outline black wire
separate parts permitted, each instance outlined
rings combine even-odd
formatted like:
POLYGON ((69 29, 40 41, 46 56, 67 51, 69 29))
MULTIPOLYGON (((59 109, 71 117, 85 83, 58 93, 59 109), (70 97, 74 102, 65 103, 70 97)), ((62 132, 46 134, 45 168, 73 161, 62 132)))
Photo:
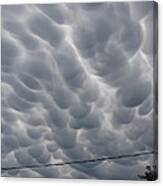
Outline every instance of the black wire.
POLYGON ((93 159, 81 160, 69 161, 67 162, 55 163, 35 165, 18 166, 8 167, 2 167, 1 169, 2 171, 13 170, 18 170, 28 168, 39 168, 44 167, 61 166, 75 164, 81 164, 88 163, 101 162, 107 160, 114 160, 119 159, 132 157, 136 157, 140 156, 153 154, 157 152, 154 151, 149 151, 144 152, 141 152, 133 154, 127 154, 115 156, 105 157, 93 159))

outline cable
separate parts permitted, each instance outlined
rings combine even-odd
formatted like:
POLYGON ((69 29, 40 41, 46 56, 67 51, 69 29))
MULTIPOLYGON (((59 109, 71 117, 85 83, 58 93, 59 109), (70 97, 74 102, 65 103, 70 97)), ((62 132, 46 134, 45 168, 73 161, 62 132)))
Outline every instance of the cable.
POLYGON ((75 164, 82 164, 86 163, 101 162, 107 160, 114 160, 119 159, 132 157, 136 157, 140 156, 153 154, 157 152, 153 151, 147 151, 145 152, 141 152, 133 154, 127 154, 115 156, 105 157, 93 159, 81 160, 70 161, 66 162, 56 163, 45 164, 35 165, 19 166, 7 167, 2 167, 1 169, 2 171, 13 170, 18 170, 28 168, 39 168, 44 167, 61 166, 75 164))

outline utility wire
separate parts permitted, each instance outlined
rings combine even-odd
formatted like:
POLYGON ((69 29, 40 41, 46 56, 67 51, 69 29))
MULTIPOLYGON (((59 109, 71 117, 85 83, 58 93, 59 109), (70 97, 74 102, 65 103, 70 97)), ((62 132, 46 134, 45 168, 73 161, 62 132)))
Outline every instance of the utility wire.
POLYGON ((45 167, 60 166, 76 164, 83 164, 88 163, 101 162, 107 160, 113 160, 127 158, 133 157, 137 157, 141 156, 148 155, 156 153, 155 151, 144 151, 146 152, 141 152, 133 154, 126 154, 122 155, 112 156, 109 157, 109 156, 93 159, 80 160, 70 161, 58 163, 41 164, 35 165, 18 166, 8 167, 2 167, 1 169, 2 171, 17 170, 29 168, 38 168, 45 167))

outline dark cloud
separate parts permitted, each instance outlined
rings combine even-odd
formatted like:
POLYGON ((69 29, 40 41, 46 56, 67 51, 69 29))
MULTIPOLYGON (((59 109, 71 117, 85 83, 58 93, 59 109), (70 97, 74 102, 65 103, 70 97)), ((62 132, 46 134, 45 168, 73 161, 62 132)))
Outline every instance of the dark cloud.
MULTIPOLYGON (((153 2, 121 3, 77 3, 49 5, 12 5, 2 6, 2 40, 1 44, 2 64, 2 167, 19 166, 89 159, 115 155, 133 153, 146 150, 153 150, 153 101, 153 67, 152 54, 153 44, 151 39, 153 35, 152 30, 153 19, 152 14, 153 2)), ((144 171, 144 166, 152 161, 152 157, 147 156, 140 158, 126 159, 109 162, 108 161, 85 164, 67 165, 63 167, 53 167, 35 168, 3 172, 2 176, 33 177, 70 178, 95 179, 137 179, 137 175, 144 171)))
MULTIPOLYGON (((19 54, 19 49, 15 40, 13 38, 13 40, 6 37, 3 37, 2 35, 1 46, 1 52, 5 55, 2 55, 2 65, 8 66, 12 65, 11 66, 14 64, 14 60, 16 60, 16 59, 19 54)), ((5 34, 4 32, 3 36, 5 34)))
POLYGON ((115 112, 114 111, 113 119, 113 123, 122 124, 128 124, 128 123, 132 122, 133 119, 135 115, 135 109, 132 109, 124 107, 119 106, 115 112))
POLYGON ((28 22, 29 27, 33 33, 37 35, 41 38, 45 40, 51 44, 53 46, 55 46, 59 44, 64 37, 64 33, 62 29, 54 23, 49 20, 49 19, 42 15, 41 15, 38 13, 30 20, 28 22))
POLYGON ((37 7, 44 13, 51 18, 58 24, 65 24, 71 20, 71 14, 69 12, 68 8, 63 4, 57 4, 54 6, 50 6, 47 4, 48 5, 44 4, 37 5, 37 7))
POLYGON ((129 107, 133 107, 138 105, 142 103, 149 94, 150 90, 151 87, 149 82, 136 82, 136 81, 132 83, 122 87, 119 91, 118 94, 120 94, 122 97, 122 101, 125 106, 129 107))

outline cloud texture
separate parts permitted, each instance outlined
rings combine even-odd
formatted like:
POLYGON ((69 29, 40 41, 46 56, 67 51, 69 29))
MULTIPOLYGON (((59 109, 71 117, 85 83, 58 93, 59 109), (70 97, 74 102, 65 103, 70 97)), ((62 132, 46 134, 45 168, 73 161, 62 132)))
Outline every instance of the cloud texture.
MULTIPOLYGON (((87 159, 131 153, 153 149, 153 61, 152 40, 153 2, 136 2, 134 3, 95 3, 43 5, 10 5, 2 6, 2 133, 2 167, 25 165, 40 164, 87 159)), ((105 161, 101 163, 73 165, 68 165, 61 167, 37 168, 2 172, 2 176, 70 178, 111 179, 137 179, 137 175, 144 171, 144 166, 152 161, 151 155, 140 158, 117 160, 111 162, 105 161)))

